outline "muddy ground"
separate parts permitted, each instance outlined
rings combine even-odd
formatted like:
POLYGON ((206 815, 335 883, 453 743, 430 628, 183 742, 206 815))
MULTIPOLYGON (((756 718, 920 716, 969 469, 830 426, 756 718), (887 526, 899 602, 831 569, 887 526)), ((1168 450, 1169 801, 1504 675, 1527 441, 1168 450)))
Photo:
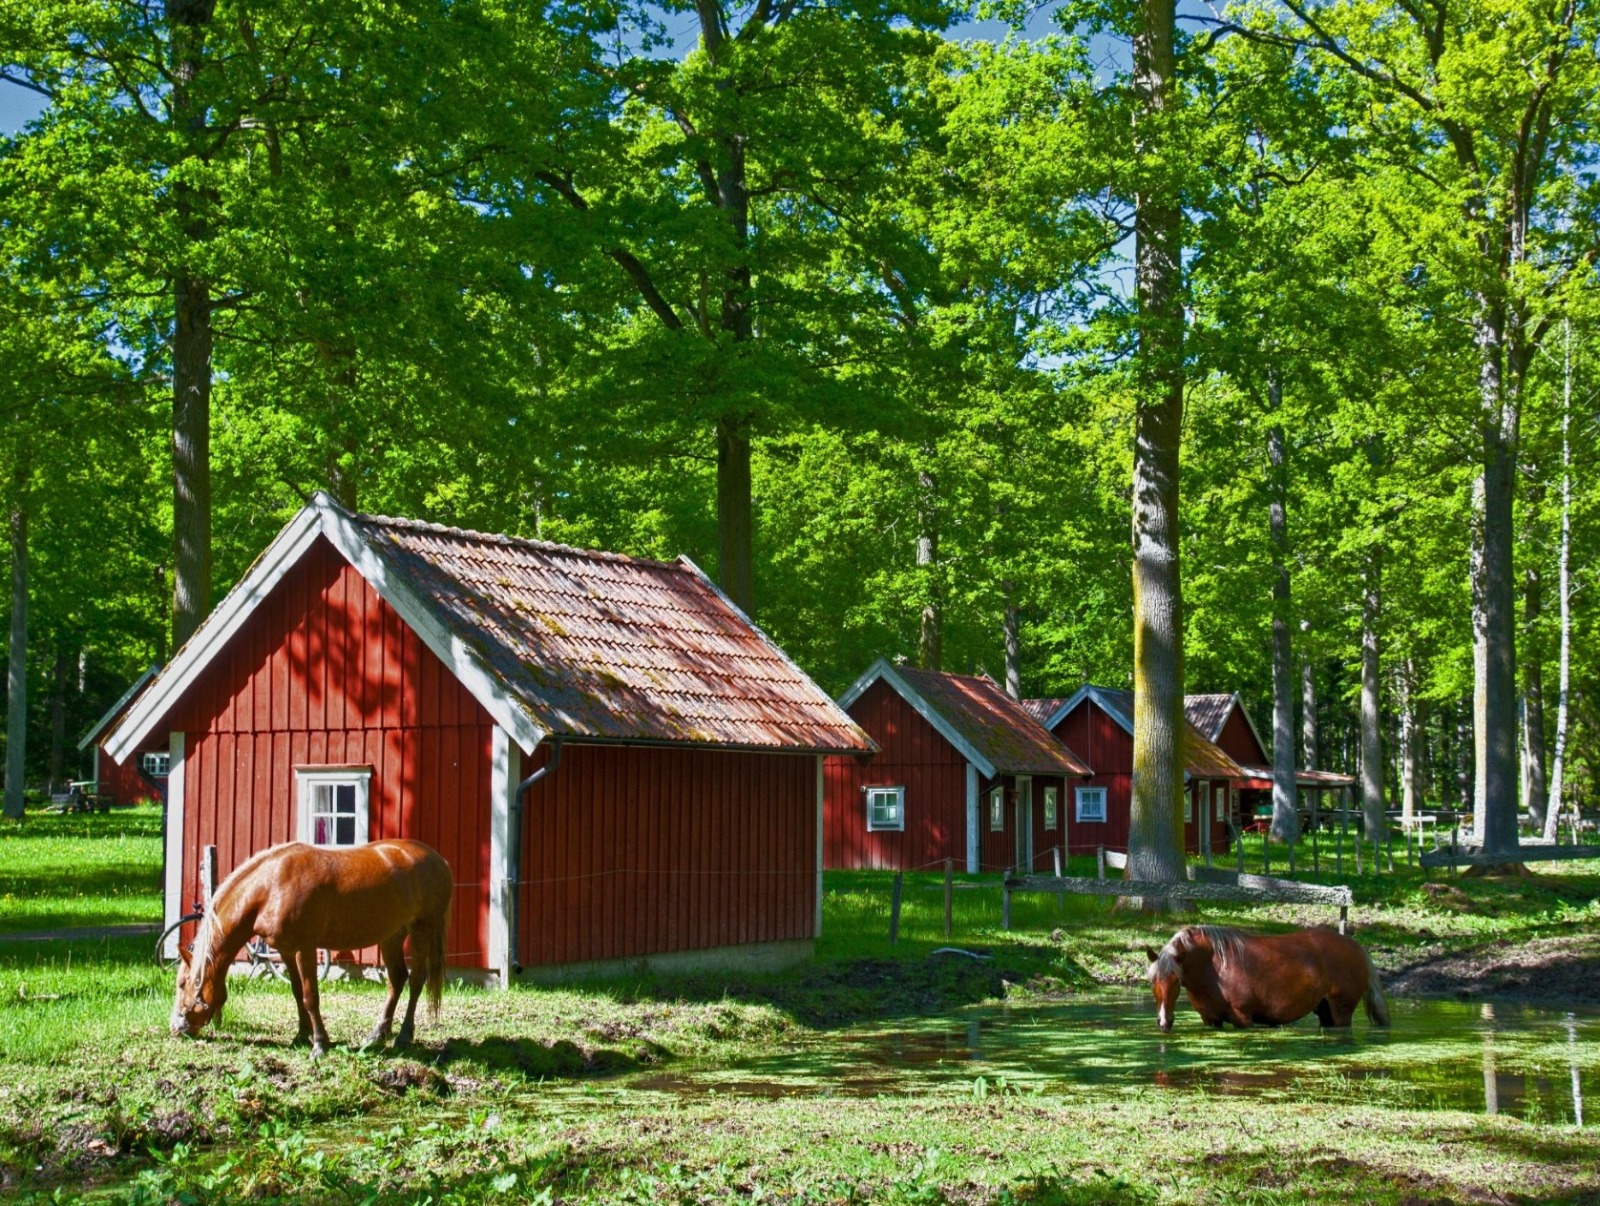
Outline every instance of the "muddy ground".
POLYGON ((1421 952, 1403 952, 1405 963, 1392 964, 1380 959, 1380 970, 1386 993, 1399 996, 1453 996, 1459 999, 1503 1000, 1550 1006, 1600 1007, 1600 932, 1579 932, 1568 935, 1530 939, 1519 944, 1500 938, 1469 949, 1448 951, 1441 947, 1421 952))

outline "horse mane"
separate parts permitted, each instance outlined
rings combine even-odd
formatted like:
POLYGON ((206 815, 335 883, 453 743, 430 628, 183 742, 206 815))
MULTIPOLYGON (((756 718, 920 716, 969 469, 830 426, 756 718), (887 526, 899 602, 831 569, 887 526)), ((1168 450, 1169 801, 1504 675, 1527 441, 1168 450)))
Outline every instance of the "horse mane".
POLYGON ((199 924, 194 942, 194 961, 191 971, 191 982, 197 986, 204 982, 222 930, 221 914, 224 902, 238 886, 241 881, 255 871, 257 867, 276 851, 276 847, 270 847, 251 856, 233 870, 215 890, 199 924))
POLYGON ((1179 960, 1184 953, 1203 945, 1210 948, 1218 965, 1223 966, 1241 955, 1247 935, 1236 928, 1210 925, 1184 927, 1160 951, 1148 974, 1152 981, 1180 975, 1179 960))

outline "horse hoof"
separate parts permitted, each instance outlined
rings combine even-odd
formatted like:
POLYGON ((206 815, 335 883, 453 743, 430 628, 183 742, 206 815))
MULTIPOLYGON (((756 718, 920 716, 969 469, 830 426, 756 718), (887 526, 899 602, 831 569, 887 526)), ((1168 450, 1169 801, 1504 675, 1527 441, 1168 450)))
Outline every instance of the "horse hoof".
POLYGON ((413 1037, 412 1032, 403 1029, 398 1035, 395 1040, 394 1045, 395 1049, 407 1048, 412 1045, 413 1037))
POLYGON ((311 1062, 315 1062, 327 1055, 331 1048, 327 1045, 314 1042, 311 1048, 310 1057, 311 1062))
POLYGON ((390 1037, 389 1032, 385 1031, 376 1030, 368 1035, 359 1049, 365 1051, 377 1047, 390 1037))

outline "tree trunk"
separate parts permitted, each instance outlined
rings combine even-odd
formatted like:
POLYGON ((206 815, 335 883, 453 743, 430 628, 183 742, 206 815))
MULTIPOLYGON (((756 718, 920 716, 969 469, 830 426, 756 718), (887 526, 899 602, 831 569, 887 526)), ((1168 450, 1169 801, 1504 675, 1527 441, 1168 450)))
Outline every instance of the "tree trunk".
POLYGON ((1304 766, 1310 770, 1318 767, 1318 753, 1315 680, 1313 668, 1309 659, 1302 659, 1301 667, 1302 716, 1301 721, 1301 750, 1304 766))
POLYGON ((1538 568, 1529 568, 1524 583, 1524 615, 1528 634, 1523 665, 1524 779, 1526 787, 1525 798, 1531 821, 1536 828, 1542 829, 1546 808, 1546 768, 1542 682, 1542 660, 1539 655, 1536 629, 1542 610, 1542 583, 1538 568))
MULTIPOLYGON (((172 628, 174 649, 184 643, 209 613, 212 587, 211 500, 209 449, 213 340, 211 284, 197 263, 199 250, 211 234, 204 196, 179 172, 172 193, 176 219, 187 253, 173 269, 173 497, 174 583, 172 628)), ((171 69, 170 110, 172 124, 186 150, 183 159, 195 158, 206 136, 207 106, 194 89, 205 61, 205 33, 213 15, 216 0, 166 0, 171 69)))
POLYGON ((1135 149, 1143 179, 1136 197, 1136 286, 1138 306, 1137 401, 1132 505, 1135 733, 1127 879, 1182 880, 1185 873, 1182 809, 1184 697, 1183 628, 1179 534, 1179 459, 1183 412, 1183 319, 1180 200, 1165 164, 1175 100, 1174 55, 1175 0, 1140 0, 1134 39, 1135 149))
POLYGON ((1505 377, 1505 312, 1500 302, 1481 299, 1475 333, 1479 351, 1481 473, 1475 485, 1471 567, 1475 651, 1474 740, 1475 754, 1474 835, 1486 851, 1506 851, 1508 864, 1517 861, 1517 803, 1515 619, 1513 500, 1518 423, 1518 400, 1505 377))
POLYGON ((11 544, 12 588, 10 634, 8 656, 8 718, 4 797, 4 816, 16 819, 23 818, 25 807, 24 791, 26 762, 27 710, 28 557, 28 506, 25 494, 26 475, 18 473, 18 491, 9 516, 11 544))
POLYGON ((717 420, 718 479, 717 488, 720 576, 722 588, 736 605, 749 616, 753 610, 753 550, 750 423, 747 418, 725 415, 717 420))
POLYGON ((1421 793, 1422 743, 1423 728, 1420 705, 1417 696, 1414 661, 1407 657, 1399 679, 1401 691, 1401 809, 1403 821, 1409 828, 1417 812, 1421 793))
MULTIPOLYGON (((1273 718, 1272 836, 1292 844, 1299 836, 1298 797, 1295 775, 1293 719, 1294 701, 1293 666, 1290 631, 1291 613, 1291 586, 1288 566, 1286 441, 1282 421, 1275 420, 1268 431, 1268 451, 1271 474, 1270 481, 1269 521, 1273 567, 1272 646, 1273 718)), ((1272 373, 1268 385, 1268 406, 1275 416, 1282 410, 1282 388, 1278 374, 1272 373)))
POLYGON ((1571 453, 1569 440, 1572 383, 1571 329, 1568 319, 1565 329, 1563 410, 1562 415, 1562 491, 1558 569, 1559 615, 1558 693, 1556 726, 1551 777, 1542 836, 1553 843, 1557 832, 1562 799, 1566 740, 1568 731, 1571 633, 1571 589, 1570 566, 1571 526, 1571 453))
POLYGON ((919 632, 919 664, 922 669, 936 671, 942 670, 942 619, 941 594, 937 580, 938 526, 937 480, 931 471, 925 469, 918 472, 917 508, 918 532, 916 544, 916 563, 919 573, 919 588, 923 593, 919 632))
POLYGON ((64 647, 63 639, 58 635, 56 639, 56 651, 52 669, 51 698, 51 717, 48 778, 51 789, 55 790, 62 781, 62 774, 66 732, 66 692, 71 670, 71 664, 64 647))
POLYGON ((1366 836, 1375 840, 1384 822, 1383 763, 1380 705, 1380 672, 1378 627, 1381 603, 1380 582, 1381 564, 1377 550, 1370 554, 1363 597, 1361 644, 1360 739, 1360 761, 1363 823, 1366 836))
POLYGON ((1020 673, 1020 625, 1013 580, 1007 579, 1002 582, 1004 601, 1004 619, 1005 691, 1014 700, 1021 700, 1020 673))

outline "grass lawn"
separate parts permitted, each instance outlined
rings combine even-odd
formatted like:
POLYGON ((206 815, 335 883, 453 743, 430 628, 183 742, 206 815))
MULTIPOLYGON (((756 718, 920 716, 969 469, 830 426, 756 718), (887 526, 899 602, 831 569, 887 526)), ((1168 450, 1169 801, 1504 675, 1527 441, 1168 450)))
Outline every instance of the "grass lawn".
MULTIPOLYGON (((1401 1008, 1393 1035, 1327 1039, 1310 1030, 1213 1034, 1188 1014, 1165 1040, 1126 985, 1143 977, 1142 945, 1163 941, 1176 923, 1113 911, 1101 900, 1016 898, 1011 933, 1001 932, 994 886, 957 887, 953 944, 990 957, 945 956, 939 876, 908 876, 899 945, 886 939, 890 876, 871 873, 830 873, 817 962, 784 976, 668 979, 498 993, 451 987, 439 1023, 423 1022, 411 1053, 337 1051, 318 1064, 287 1044, 294 1018, 286 988, 265 982, 236 985, 222 1020, 200 1041, 176 1041, 164 1029, 172 986, 149 962, 145 939, 0 944, 0 1197, 149 1202, 481 1202, 724 1201, 966 1203, 1600 1201, 1600 1128, 1571 1125, 1568 1075, 1600 1091, 1596 1012, 1576 1008, 1571 1030, 1493 1031, 1491 1004, 1427 1006, 1460 1034, 1410 1029, 1401 1008), (1491 1082, 1507 1106, 1487 1117, 1480 1102, 1438 1109, 1397 1080, 1340 1075, 1350 1061, 1419 1073, 1465 1060, 1469 1097, 1491 1082), (961 1062, 966 1033, 980 1046, 1024 1034, 1007 1063, 961 1062)), ((1357 932, 1390 977, 1413 965, 1530 949, 1600 932, 1600 867, 1573 864, 1539 880, 1427 882, 1419 870, 1355 879, 1357 932)), ((8 899, 0 931, 117 922, 155 916, 159 818, 121 813, 102 819, 31 818, 22 831, 0 830, 0 886, 26 902, 28 923, 16 924, 8 899)), ((331 984, 324 1008, 336 1042, 364 1034, 381 1001, 375 984, 331 984)), ((1263 927, 1330 921, 1330 910, 1208 910, 1204 918, 1263 927)))

